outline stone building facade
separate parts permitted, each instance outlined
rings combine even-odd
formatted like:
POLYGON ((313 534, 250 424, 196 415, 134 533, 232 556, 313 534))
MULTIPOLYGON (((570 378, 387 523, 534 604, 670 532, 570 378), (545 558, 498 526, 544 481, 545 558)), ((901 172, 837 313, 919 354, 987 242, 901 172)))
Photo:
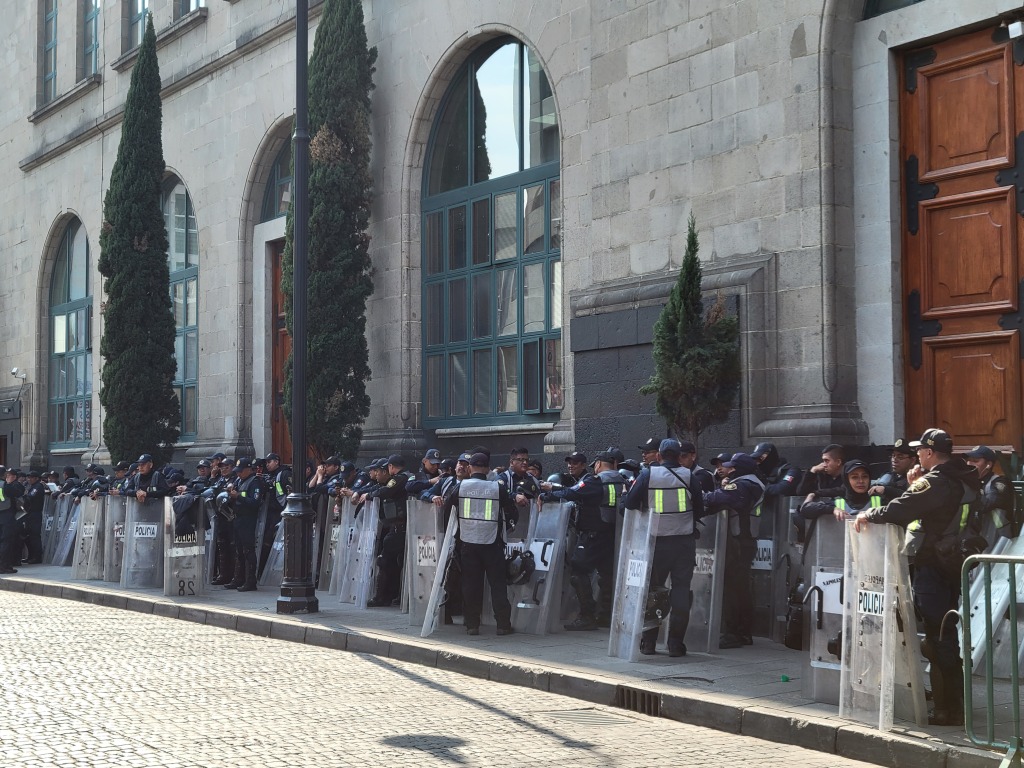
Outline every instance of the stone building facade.
MULTIPOLYGON (((907 52, 986 29, 1000 46, 999 23, 1021 11, 1016 0, 554 0, 543 4, 503 0, 364 0, 367 34, 379 52, 373 98, 374 198, 371 232, 376 287, 368 309, 372 409, 365 426, 364 456, 486 444, 499 453, 521 442, 537 453, 633 445, 665 428, 637 387, 649 377, 651 328, 681 265, 688 215, 696 216, 708 294, 720 291, 741 320, 744 377, 734 418, 703 436, 707 450, 773 440, 792 454, 811 456, 823 443, 884 444, 921 425, 907 388, 907 345, 922 343, 906 316, 904 123, 902 99, 911 71, 907 52)), ((8 86, 0 94, 0 274, 0 362, 19 373, 0 386, 0 431, 6 463, 39 466, 105 458, 98 390, 104 295, 96 267, 102 202, 120 137, 120 122, 143 9, 154 14, 162 79, 168 228, 179 330, 179 390, 185 406, 180 462, 219 451, 264 455, 282 440, 275 400, 282 354, 276 271, 289 192, 287 155, 294 97, 294 6, 285 0, 34 0, 13 5, 4 47, 8 86)), ((324 6, 312 2, 311 35, 324 6)))

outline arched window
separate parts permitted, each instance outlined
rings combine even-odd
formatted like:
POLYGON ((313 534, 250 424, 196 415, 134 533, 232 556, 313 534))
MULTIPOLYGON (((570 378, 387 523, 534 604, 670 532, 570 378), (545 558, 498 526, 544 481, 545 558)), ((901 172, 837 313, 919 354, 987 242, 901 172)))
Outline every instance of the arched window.
POLYGON ((264 197, 260 222, 266 222, 286 215, 290 204, 292 191, 292 143, 290 138, 278 153, 268 179, 264 197))
POLYGON ((462 423, 501 423, 526 421, 561 410, 563 403, 561 360, 561 304, 559 134, 552 92, 540 61, 527 46, 511 38, 498 39, 481 48, 465 64, 448 89, 433 125, 423 180, 422 225, 424 425, 434 427, 462 423))
POLYGON ((51 448, 84 447, 91 441, 92 359, 91 320, 91 295, 89 281, 89 247, 86 233, 79 220, 73 220, 66 228, 59 247, 50 285, 49 307, 50 323, 49 412, 49 443, 51 448))
POLYGON ((181 438, 187 440, 197 436, 198 412, 198 275, 199 261, 198 232, 192 201, 185 187, 177 178, 171 177, 165 182, 163 208, 169 244, 168 251, 168 263, 170 275, 170 289, 176 329, 175 352, 177 367, 173 385, 181 403, 181 438))

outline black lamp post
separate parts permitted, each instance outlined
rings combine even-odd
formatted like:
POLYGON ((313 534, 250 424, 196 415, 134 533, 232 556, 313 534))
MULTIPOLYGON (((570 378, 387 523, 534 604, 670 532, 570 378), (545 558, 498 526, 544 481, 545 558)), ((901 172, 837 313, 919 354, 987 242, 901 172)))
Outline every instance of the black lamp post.
POLYGON ((276 611, 281 614, 316 613, 319 609, 312 573, 312 531, 314 514, 310 503, 305 475, 306 435, 306 337, 308 226, 308 149, 309 145, 307 68, 308 58, 308 0, 296 0, 296 94, 295 127, 293 139, 294 156, 293 261, 293 319, 292 440, 295 471, 293 492, 288 496, 286 508, 282 514, 284 557, 283 577, 276 611))

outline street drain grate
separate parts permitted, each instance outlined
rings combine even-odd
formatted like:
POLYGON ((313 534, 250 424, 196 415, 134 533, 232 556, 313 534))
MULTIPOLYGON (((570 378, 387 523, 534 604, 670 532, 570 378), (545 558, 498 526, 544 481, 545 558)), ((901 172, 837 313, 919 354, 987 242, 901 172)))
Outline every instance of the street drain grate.
POLYGON ((660 717, 660 695, 653 692, 621 686, 617 686, 615 705, 620 708, 655 717, 660 717))
POLYGON ((628 724, 634 721, 628 718, 622 717, 593 709, 561 711, 544 713, 549 718, 579 725, 600 726, 608 726, 628 724))

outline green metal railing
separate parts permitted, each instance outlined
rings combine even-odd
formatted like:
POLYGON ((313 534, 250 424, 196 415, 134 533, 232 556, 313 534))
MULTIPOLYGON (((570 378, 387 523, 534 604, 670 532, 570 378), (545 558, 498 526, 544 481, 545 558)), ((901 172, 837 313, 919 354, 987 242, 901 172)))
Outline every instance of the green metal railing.
POLYGON ((972 555, 966 559, 962 572, 962 591, 963 597, 961 622, 963 629, 963 637, 965 725, 967 734, 973 743, 979 746, 1008 750, 1002 766, 1021 766, 1022 752, 1020 705, 1019 645, 1017 627, 1017 566, 1024 566, 1024 556, 972 555), (992 569, 994 565, 1005 565, 1009 594, 1007 608, 1010 638, 1010 686, 1012 718, 1012 740, 996 739, 995 729, 994 674, 993 647, 994 623, 1001 621, 1002 616, 992 617, 992 569), (984 605, 986 650, 984 666, 985 672, 985 704, 986 720, 983 735, 975 732, 972 677, 973 671, 970 604, 968 598, 970 593, 971 571, 976 565, 980 569, 974 579, 981 579, 984 587, 984 605))

